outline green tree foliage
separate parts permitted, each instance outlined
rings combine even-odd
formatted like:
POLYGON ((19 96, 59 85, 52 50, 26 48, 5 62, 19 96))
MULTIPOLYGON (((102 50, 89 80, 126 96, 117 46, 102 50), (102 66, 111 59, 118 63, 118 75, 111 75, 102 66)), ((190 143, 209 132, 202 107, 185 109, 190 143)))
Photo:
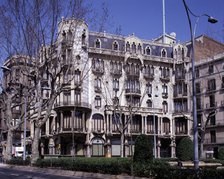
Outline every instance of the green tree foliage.
POLYGON ((133 156, 134 162, 144 162, 142 163, 149 161, 153 159, 153 155, 152 144, 151 139, 146 136, 147 135, 141 134, 143 135, 140 135, 136 138, 135 145, 134 158, 133 156))
POLYGON ((220 148, 218 152, 218 159, 223 160, 224 160, 224 148, 220 148))
POLYGON ((177 147, 177 156, 180 160, 185 161, 189 160, 193 160, 194 149, 193 145, 193 141, 188 137, 183 137, 185 138, 182 138, 177 147))

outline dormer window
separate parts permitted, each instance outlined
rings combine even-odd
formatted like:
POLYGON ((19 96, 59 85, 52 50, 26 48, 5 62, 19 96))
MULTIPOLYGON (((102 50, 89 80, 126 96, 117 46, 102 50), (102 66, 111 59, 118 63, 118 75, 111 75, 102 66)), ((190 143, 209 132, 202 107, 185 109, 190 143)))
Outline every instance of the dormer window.
POLYGON ((142 51, 142 48, 140 42, 138 45, 138 51, 141 55, 142 51))
POLYGON ((85 44, 86 36, 86 30, 84 28, 82 35, 82 44, 84 45, 85 44))
POLYGON ((132 52, 135 53, 136 53, 136 46, 135 42, 133 42, 132 47, 132 52))
POLYGON ((151 50, 149 46, 147 46, 146 49, 146 55, 151 55, 151 50))
POLYGON ((166 50, 164 49, 162 49, 161 53, 161 57, 166 57, 167 55, 166 50))
POLYGON ((95 42, 96 49, 97 48, 101 48, 101 43, 99 39, 98 38, 95 42))
POLYGON ((115 41, 113 44, 113 50, 117 51, 118 49, 118 43, 115 41))
POLYGON ((126 44, 126 51, 129 52, 130 52, 130 43, 128 41, 126 44))

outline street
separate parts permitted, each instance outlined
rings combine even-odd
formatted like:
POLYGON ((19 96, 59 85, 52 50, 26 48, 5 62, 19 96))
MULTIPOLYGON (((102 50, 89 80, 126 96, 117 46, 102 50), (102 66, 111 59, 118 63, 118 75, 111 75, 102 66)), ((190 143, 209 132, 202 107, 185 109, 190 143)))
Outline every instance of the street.
POLYGON ((11 168, 1 165, 0 168, 0 178, 3 179, 80 179, 81 177, 70 176, 66 176, 54 175, 50 173, 43 172, 43 173, 35 171, 29 171, 19 170, 11 168))

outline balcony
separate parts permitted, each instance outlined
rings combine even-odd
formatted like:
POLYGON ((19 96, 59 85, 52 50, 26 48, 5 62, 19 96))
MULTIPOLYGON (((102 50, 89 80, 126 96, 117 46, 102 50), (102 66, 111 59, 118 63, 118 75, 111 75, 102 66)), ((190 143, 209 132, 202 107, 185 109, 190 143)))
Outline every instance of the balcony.
POLYGON ((213 102, 215 103, 207 103, 206 106, 206 110, 211 110, 217 108, 217 102, 213 102))
POLYGON ((65 127, 63 126, 60 132, 61 133, 73 133, 71 132, 78 133, 82 133, 86 131, 84 128, 84 126, 74 126, 74 128, 70 127, 65 127))
POLYGON ((206 93, 214 93, 216 91, 216 87, 209 87, 208 89, 207 87, 206 93))
POLYGON ((174 115, 178 115, 189 114, 189 110, 187 109, 174 109, 173 113, 174 115))
POLYGON ((63 39, 61 43, 62 47, 62 48, 71 47, 73 45, 73 41, 69 39, 69 40, 67 39, 63 39))
POLYGON ((209 139, 205 139, 204 144, 205 145, 215 145, 220 144, 218 145, 223 144, 224 144, 224 138, 222 137, 213 137, 209 139))
POLYGON ((62 108, 66 107, 64 108, 71 107, 75 107, 84 108, 91 109, 91 105, 88 103, 84 102, 70 101, 62 101, 60 102, 55 102, 54 107, 55 108, 62 108))
POLYGON ((110 73, 114 76, 118 76, 118 77, 122 75, 122 70, 117 70, 119 69, 115 70, 111 70, 110 73))
POLYGON ((141 96, 141 92, 140 89, 125 89, 125 95, 132 95, 141 96))
POLYGON ((132 77, 137 78, 139 78, 140 74, 139 70, 138 72, 136 72, 126 71, 126 75, 130 78, 132 77))
POLYGON ((92 68, 92 72, 96 75, 103 75, 104 73, 104 68, 92 68))
POLYGON ((223 123, 217 122, 219 123, 212 124, 208 124, 206 127, 206 129, 210 129, 215 128, 215 129, 219 127, 224 127, 224 123, 223 123))
POLYGON ((175 135, 178 136, 184 136, 188 135, 187 131, 186 130, 184 131, 175 131, 175 135))
POLYGON ((187 98, 188 96, 187 97, 187 92, 180 93, 174 92, 174 98, 187 98))
POLYGON ((95 86, 94 89, 95 92, 97 93, 101 93, 102 91, 101 87, 99 87, 95 86))
POLYGON ((185 80, 185 75, 176 75, 175 78, 175 80, 185 80))
POLYGON ((145 79, 152 81, 154 78, 154 74, 151 74, 145 73, 143 74, 145 79))
POLYGON ((160 78, 161 82, 166 83, 170 82, 170 77, 168 76, 161 76, 160 78))
POLYGON ((167 99, 168 97, 168 93, 164 92, 162 94, 162 98, 163 98, 167 99))

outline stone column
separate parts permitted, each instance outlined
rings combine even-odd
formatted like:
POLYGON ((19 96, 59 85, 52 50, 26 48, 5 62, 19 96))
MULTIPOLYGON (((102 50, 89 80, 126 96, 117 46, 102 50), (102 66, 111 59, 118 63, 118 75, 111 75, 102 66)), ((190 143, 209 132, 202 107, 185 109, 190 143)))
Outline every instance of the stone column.
POLYGON ((63 129, 63 113, 64 112, 60 111, 60 124, 61 122, 60 127, 60 131, 64 130, 63 129))
POLYGON ((110 139, 107 139, 106 148, 106 156, 107 158, 111 158, 111 143, 110 139))
POLYGON ((161 140, 162 139, 158 138, 157 149, 157 157, 160 158, 161 158, 160 152, 161 144, 161 140))
POLYGON ((83 132, 85 132, 85 127, 86 129, 85 124, 85 119, 86 115, 85 112, 82 112, 82 120, 83 132))
POLYGON ((171 145, 170 143, 171 151, 171 158, 175 158, 176 156, 176 148, 175 137, 171 137, 171 145))
POLYGON ((50 116, 46 122, 46 124, 45 128, 46 134, 44 135, 49 135, 49 130, 50 126, 49 128, 50 124, 49 126, 50 120, 51 117, 50 116))
POLYGON ((145 133, 144 126, 144 116, 141 116, 141 133, 144 134, 145 133))
POLYGON ((86 157, 91 157, 90 144, 91 146, 90 140, 90 136, 89 135, 91 134, 87 133, 86 136, 86 143, 85 141, 86 147, 86 157))
POLYGON ((145 134, 147 134, 147 116, 145 116, 145 134))

